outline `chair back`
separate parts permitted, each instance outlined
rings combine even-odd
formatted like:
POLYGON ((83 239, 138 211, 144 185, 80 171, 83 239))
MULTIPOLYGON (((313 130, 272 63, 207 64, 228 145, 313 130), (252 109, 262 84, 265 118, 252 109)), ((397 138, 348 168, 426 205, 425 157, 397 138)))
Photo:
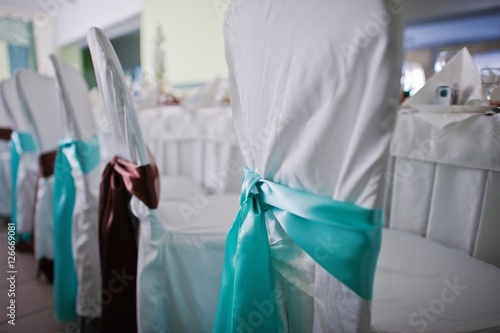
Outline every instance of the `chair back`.
POLYGON ((22 111, 15 85, 14 79, 10 79, 0 82, 0 93, 3 106, 4 106, 11 123, 14 130, 18 131, 22 131, 31 132, 32 128, 28 120, 25 115, 22 111))
POLYGON ((22 110, 29 122, 32 124, 34 136, 38 147, 41 152, 45 152, 52 151, 57 149, 59 140, 63 137, 62 129, 60 123, 60 115, 58 110, 57 101, 56 88, 54 79, 40 75, 33 71, 25 70, 18 70, 15 76, 16 86, 19 96, 22 110))
POLYGON ((137 165, 141 166, 149 164, 149 159, 131 96, 126 83, 122 68, 115 51, 109 40, 99 28, 91 28, 87 35, 88 44, 91 54, 97 81, 100 90, 107 116, 113 129, 119 155, 124 158, 137 165))
POLYGON ((12 124, 6 109, 2 94, 0 92, 0 128, 12 128, 12 124))
POLYGON ((60 59, 60 58, 52 54, 50 58, 55 70, 57 85, 62 101, 61 105, 63 120, 63 124, 65 131, 69 138, 81 140, 88 140, 90 136, 96 134, 95 124, 89 97, 89 90, 87 84, 81 74, 74 68, 60 59))
POLYGON ((398 119, 391 147, 391 162, 386 177, 389 181, 386 199, 386 226, 392 229, 408 231, 430 239, 446 246, 460 250, 470 255, 500 267, 500 173, 500 115, 487 117, 481 114, 452 123, 442 128, 438 128, 414 114, 401 114, 398 119))

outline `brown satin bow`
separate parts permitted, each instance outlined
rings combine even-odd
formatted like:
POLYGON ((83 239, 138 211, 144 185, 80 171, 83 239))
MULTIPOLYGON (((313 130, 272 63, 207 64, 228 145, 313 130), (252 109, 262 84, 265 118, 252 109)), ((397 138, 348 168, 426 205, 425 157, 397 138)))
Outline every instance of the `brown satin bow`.
POLYGON ((7 141, 11 139, 12 130, 8 128, 0 128, 0 140, 5 140, 7 141))
POLYGON ((130 198, 134 195, 151 209, 157 208, 159 201, 159 175, 158 170, 150 154, 150 164, 139 167, 118 157, 114 158, 106 167, 102 176, 100 188, 99 217, 99 234, 102 277, 102 295, 101 332, 137 332, 136 306, 136 294, 137 260, 138 252, 136 239, 138 220, 129 209, 130 198))

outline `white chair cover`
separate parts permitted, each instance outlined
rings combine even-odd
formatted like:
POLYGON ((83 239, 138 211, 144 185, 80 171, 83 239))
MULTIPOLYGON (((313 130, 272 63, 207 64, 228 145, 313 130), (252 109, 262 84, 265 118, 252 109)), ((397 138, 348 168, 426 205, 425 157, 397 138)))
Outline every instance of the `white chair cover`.
MULTIPOLYGON (((33 71, 21 70, 16 73, 16 86, 19 96, 21 104, 21 108, 27 119, 32 125, 34 138, 37 145, 39 155, 57 151, 58 146, 58 142, 62 135, 57 106, 55 82, 53 79, 40 75, 33 71)), ((39 177, 37 185, 36 201, 34 218, 35 230, 35 257, 38 259, 44 258, 53 259, 53 250, 54 246, 53 231, 53 189, 54 177, 52 175, 48 177, 39 177)))
MULTIPOLYGON (((11 200, 10 198, 11 194, 10 165, 10 159, 9 140, 0 140, 0 210, 0 215, 5 216, 9 216, 11 212, 11 200)), ((0 94, 0 129, 12 129, 12 125, 7 114, 6 108, 1 93, 0 94)))
MULTIPOLYGON (((99 256, 98 229, 98 202, 100 178, 103 168, 102 163, 86 174, 81 169, 78 161, 72 160, 72 156, 67 156, 71 166, 71 172, 75 187, 75 203, 73 213, 72 236, 72 246, 73 258, 78 282, 76 310, 79 315, 85 317, 100 317, 100 303, 89 301, 96 299, 101 287, 101 280, 99 256)), ((93 139, 100 134, 95 124, 91 107, 87 85, 80 73, 74 68, 64 62, 55 55, 51 55, 50 58, 55 70, 58 89, 61 99, 60 107, 63 120, 63 126, 66 139, 73 140, 88 141, 93 139)))
MULTIPOLYGON (((161 201, 158 210, 149 209, 133 196, 131 204, 132 210, 140 221, 137 292, 138 327, 140 332, 163 332, 170 330, 177 332, 209 332, 213 322, 222 267, 225 238, 237 209, 237 196, 221 196, 210 198, 200 188, 189 189, 190 196, 182 195, 174 201, 161 201)), ((93 28, 88 32, 88 42, 98 83, 106 109, 107 116, 112 119, 111 124, 115 131, 115 137, 120 148, 120 155, 142 166, 148 162, 145 148, 133 105, 127 91, 121 68, 115 53, 109 41, 100 30, 93 28)), ((170 178, 167 182, 161 181, 162 192, 178 189, 179 193, 187 190, 182 187, 193 183, 185 182, 185 178, 170 178)))
MULTIPOLYGON (((397 103, 402 60, 401 15, 402 7, 390 6, 390 1, 359 0, 350 2, 318 1, 256 1, 234 1, 229 5, 224 24, 226 53, 229 69, 230 96, 236 130, 245 160, 249 168, 267 180, 341 201, 351 202, 366 208, 381 208, 383 199, 383 176, 397 103)), ((370 330, 370 304, 340 283, 291 242, 278 223, 268 219, 268 227, 276 284, 288 298, 279 310, 289 332, 364 332, 370 330)))
MULTIPOLYGON (((24 234, 33 232, 33 225, 32 225, 35 196, 34 196, 38 174, 38 164, 36 158, 36 153, 31 153, 25 152, 20 157, 17 175, 11 175, 17 178, 17 182, 15 192, 16 193, 17 207, 22 207, 22 209, 16 209, 16 212, 10 213, 17 216, 12 217, 16 220, 16 230, 18 234, 24 234)), ((0 92, 5 110, 15 131, 22 132, 32 133, 32 128, 21 108, 16 89, 14 79, 10 79, 0 82, 0 92)))

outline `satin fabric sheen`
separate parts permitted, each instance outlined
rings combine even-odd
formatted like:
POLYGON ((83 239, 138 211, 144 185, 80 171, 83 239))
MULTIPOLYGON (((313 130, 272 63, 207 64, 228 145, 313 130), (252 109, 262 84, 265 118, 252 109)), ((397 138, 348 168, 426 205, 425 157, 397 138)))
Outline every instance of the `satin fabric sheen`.
MULTIPOLYGON (((159 200, 159 176, 157 166, 153 163, 139 167, 116 156, 106 167, 103 173, 101 184, 99 212, 99 231, 102 277, 102 287, 103 291, 101 321, 101 332, 137 332, 136 301, 136 289, 138 248, 136 238, 136 227, 138 220, 130 210, 129 205, 132 195, 136 197, 148 207, 152 209, 157 208, 159 200)), ((149 161, 153 161, 151 155, 149 161)))
POLYGON ((226 246, 226 255, 215 324, 213 332, 238 332, 251 326, 258 332, 282 332, 286 325, 280 322, 275 306, 284 300, 284 295, 279 293, 273 286, 270 249, 266 225, 266 212, 272 213, 290 237, 295 242, 319 264, 331 274, 365 300, 370 300, 373 292, 373 283, 377 259, 380 250, 382 225, 381 210, 366 209, 350 203, 341 202, 264 180, 257 174, 246 168, 240 200, 241 209, 229 233, 226 246), (256 319, 259 310, 266 315, 256 319))
POLYGON ((85 174, 91 172, 99 163, 99 146, 97 140, 85 141, 71 140, 60 143, 55 163, 54 204, 54 257, 55 261, 54 308, 56 319, 63 321, 70 321, 77 318, 76 308, 77 292, 77 278, 72 250, 72 231, 73 213, 76 197, 76 189, 72 173, 72 167, 78 168, 85 174))

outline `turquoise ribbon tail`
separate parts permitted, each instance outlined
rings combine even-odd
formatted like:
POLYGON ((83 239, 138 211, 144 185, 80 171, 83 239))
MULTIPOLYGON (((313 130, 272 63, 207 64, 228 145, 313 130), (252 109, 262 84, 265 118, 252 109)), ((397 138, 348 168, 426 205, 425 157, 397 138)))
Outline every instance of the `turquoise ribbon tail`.
POLYGON ((60 143, 56 159, 54 173, 54 273, 54 309, 56 318, 61 321, 71 321, 77 319, 76 305, 78 284, 72 248, 72 235, 73 215, 76 197, 76 190, 72 170, 78 167, 84 174, 91 172, 99 163, 99 147, 96 140, 87 141, 67 140, 60 143))
MULTIPOLYGON (((26 132, 20 132, 14 131, 11 135, 11 140, 9 145, 11 160, 10 158, 11 174, 11 222, 17 226, 17 178, 21 156, 24 153, 29 153, 36 152, 36 146, 33 138, 31 134, 26 132)), ((26 240, 27 241, 31 239, 31 233, 16 233, 16 240, 17 242, 26 240)))
POLYGON ((220 290, 213 332, 282 332, 286 326, 278 317, 278 309, 284 297, 273 285, 270 251, 265 214, 272 214, 293 241, 333 276, 363 299, 371 300, 373 292, 373 284, 377 260, 381 245, 382 221, 382 211, 363 208, 350 203, 342 202, 261 179, 259 175, 246 168, 240 200, 241 209, 228 235, 220 290))

